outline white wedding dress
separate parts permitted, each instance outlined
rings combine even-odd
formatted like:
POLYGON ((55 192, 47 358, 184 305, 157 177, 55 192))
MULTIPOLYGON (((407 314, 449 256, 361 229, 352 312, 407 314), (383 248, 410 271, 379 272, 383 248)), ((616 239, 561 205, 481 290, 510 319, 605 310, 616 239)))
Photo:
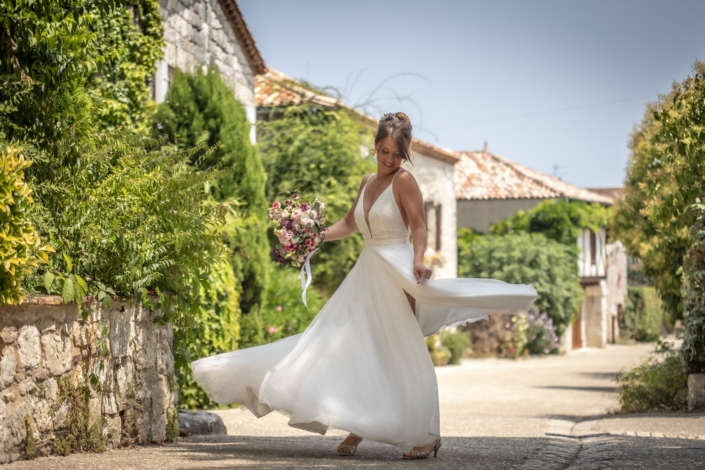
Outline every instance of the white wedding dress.
POLYGON ((488 279, 449 279, 429 280, 417 285, 413 272, 413 249, 408 240, 408 232, 393 195, 392 182, 371 207, 366 221, 362 210, 365 188, 361 193, 354 215, 366 243, 357 262, 340 286, 303 333, 273 343, 205 358, 192 363, 193 376, 215 401, 222 404, 242 403, 259 418, 274 410, 288 414, 291 426, 323 434, 330 427, 354 433, 364 438, 405 447, 428 445, 440 436, 438 397, 436 376, 424 339, 446 325, 475 321, 497 311, 529 308, 536 296, 536 290, 530 285, 515 285, 488 279), (412 311, 404 291, 417 299, 417 317, 412 311))

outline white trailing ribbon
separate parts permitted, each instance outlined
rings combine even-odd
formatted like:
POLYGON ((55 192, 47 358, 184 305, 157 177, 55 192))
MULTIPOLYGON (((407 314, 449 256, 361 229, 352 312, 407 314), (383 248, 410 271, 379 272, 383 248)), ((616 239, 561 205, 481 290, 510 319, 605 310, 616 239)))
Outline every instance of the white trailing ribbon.
POLYGON ((308 308, 307 304, 306 295, 306 291, 312 281, 312 277, 310 265, 310 259, 318 249, 317 249, 308 254, 300 272, 300 276, 302 284, 302 298, 304 305, 308 308))

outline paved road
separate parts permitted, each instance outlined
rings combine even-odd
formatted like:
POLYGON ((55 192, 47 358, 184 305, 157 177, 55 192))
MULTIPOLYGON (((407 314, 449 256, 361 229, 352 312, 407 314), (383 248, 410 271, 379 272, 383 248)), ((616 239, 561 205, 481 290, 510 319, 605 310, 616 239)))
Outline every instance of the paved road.
POLYGON ((230 410, 220 412, 230 435, 219 437, 189 437, 176 444, 71 456, 64 458, 55 457, 6 465, 7 469, 33 468, 80 469, 137 468, 156 469, 245 468, 406 468, 410 465, 429 465, 436 468, 593 470, 600 469, 705 469, 705 415, 672 414, 619 415, 609 414, 618 405, 613 378, 622 368, 635 365, 649 354, 651 345, 609 347, 603 350, 578 351, 562 357, 530 358, 522 360, 468 360, 458 367, 437 368, 440 396, 443 445, 438 458, 425 462, 400 461, 401 449, 382 444, 362 442, 355 457, 345 459, 334 454, 343 433, 331 430, 325 438, 288 427, 284 416, 273 413, 258 421, 248 411, 230 410))

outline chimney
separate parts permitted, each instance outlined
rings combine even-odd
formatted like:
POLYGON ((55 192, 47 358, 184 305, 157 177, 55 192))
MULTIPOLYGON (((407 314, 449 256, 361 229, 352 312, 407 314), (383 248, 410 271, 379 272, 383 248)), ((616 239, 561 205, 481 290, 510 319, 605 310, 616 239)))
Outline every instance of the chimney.
POLYGON ((484 145, 483 152, 485 155, 488 151, 488 142, 486 141, 484 141, 484 145))

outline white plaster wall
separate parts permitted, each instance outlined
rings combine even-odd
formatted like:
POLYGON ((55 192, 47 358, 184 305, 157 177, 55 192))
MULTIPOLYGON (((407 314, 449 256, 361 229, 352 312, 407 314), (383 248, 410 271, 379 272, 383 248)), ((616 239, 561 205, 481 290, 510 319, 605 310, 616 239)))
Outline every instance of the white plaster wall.
POLYGON ((584 345, 588 347, 593 347, 602 348, 606 346, 607 340, 607 323, 608 319, 607 302, 607 285, 606 280, 602 280, 597 284, 589 285, 584 288, 585 295, 582 306, 582 316, 585 328, 584 335, 584 345))
POLYGON ((611 336, 613 327, 615 338, 619 336, 619 329, 618 322, 612 318, 617 318, 620 304, 624 308, 626 303, 628 284, 627 255, 625 246, 619 241, 606 245, 607 257, 606 277, 607 285, 607 299, 609 316, 608 323, 608 341, 612 340, 611 336))
MULTIPOLYGON (((441 224, 441 249, 440 254, 443 260, 442 264, 433 266, 433 278, 457 278, 457 205, 455 197, 454 178, 454 165, 414 152, 413 159, 413 166, 405 163, 405 168, 413 173, 418 182, 425 202, 431 201, 442 206, 441 224)), ((436 255, 435 248, 429 245, 426 256, 436 255)))
POLYGON ((236 97, 244 106, 249 120, 252 124, 251 139, 255 140, 254 126, 256 119, 254 84, 254 75, 238 42, 217 0, 160 0, 166 46, 164 61, 170 66, 187 72, 198 66, 214 65, 220 72, 226 82, 233 90, 236 97))

